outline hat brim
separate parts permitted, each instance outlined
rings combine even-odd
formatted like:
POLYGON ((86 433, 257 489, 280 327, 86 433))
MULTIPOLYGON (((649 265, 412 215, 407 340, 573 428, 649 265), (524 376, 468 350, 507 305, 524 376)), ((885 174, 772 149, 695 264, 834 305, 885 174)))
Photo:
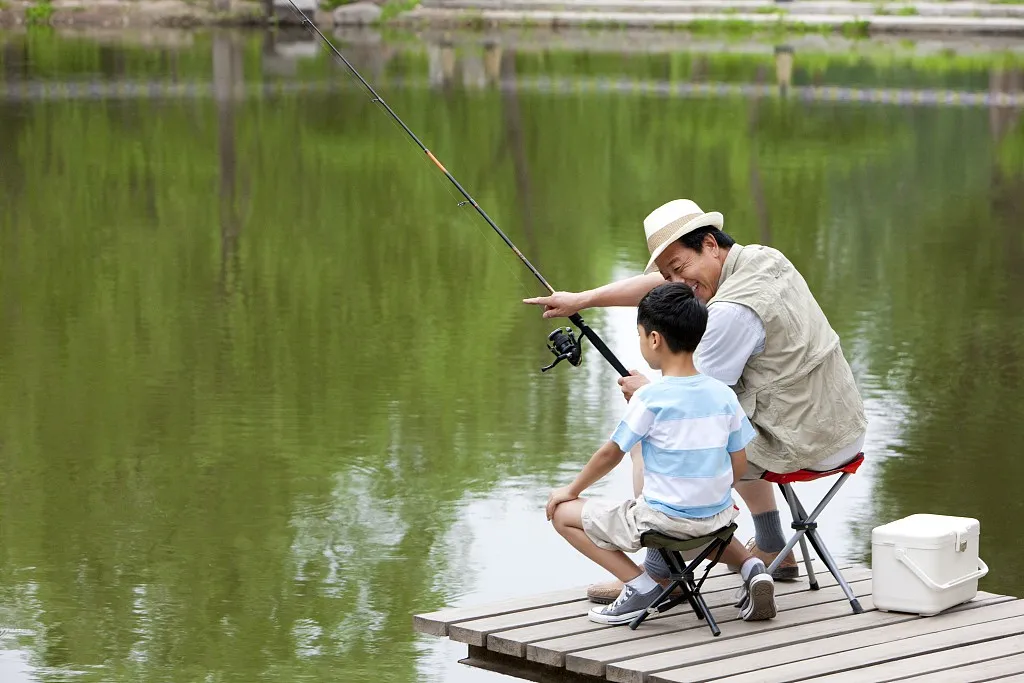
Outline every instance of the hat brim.
POLYGON ((724 218, 722 214, 718 212, 707 212, 682 226, 652 252, 650 259, 644 271, 645 275, 656 271, 655 261, 668 246, 675 242, 681 237, 695 230, 706 227, 712 227, 721 230, 724 224, 724 218))

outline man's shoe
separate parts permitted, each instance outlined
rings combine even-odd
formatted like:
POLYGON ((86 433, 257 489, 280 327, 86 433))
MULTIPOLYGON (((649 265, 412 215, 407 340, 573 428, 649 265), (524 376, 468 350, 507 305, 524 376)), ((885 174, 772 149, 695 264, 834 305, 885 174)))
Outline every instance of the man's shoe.
POLYGON ((621 593, 625 584, 617 580, 614 580, 609 582, 594 584, 588 587, 587 596, 590 601, 599 604, 611 604, 621 593))
POLYGON ((737 595, 739 599, 736 604, 740 611, 740 618, 746 621, 757 621, 773 619, 777 613, 777 609, 774 598, 774 582, 763 563, 759 562, 754 568, 739 590, 737 595))
MULTIPOLYGON (((777 581, 793 581, 799 579, 799 566, 792 550, 780 564, 772 573, 772 578, 777 581)), ((747 550, 755 557, 761 560, 768 567, 780 553, 763 551, 756 546, 756 538, 751 538, 746 545, 747 550)), ((730 564, 726 566, 732 573, 738 573, 740 569, 738 566, 730 564)))
POLYGON ((593 607, 588 614, 589 621, 609 625, 616 625, 627 624, 646 610, 660 594, 664 587, 658 586, 647 593, 642 594, 631 586, 625 585, 616 599, 611 604, 601 607, 593 607))

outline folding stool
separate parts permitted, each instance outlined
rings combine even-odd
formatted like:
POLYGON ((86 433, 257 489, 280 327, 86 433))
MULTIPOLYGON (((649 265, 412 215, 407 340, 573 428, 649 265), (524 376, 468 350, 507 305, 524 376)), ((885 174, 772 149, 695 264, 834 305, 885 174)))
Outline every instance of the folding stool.
POLYGON ((650 613, 666 611, 684 600, 688 601, 697 617, 706 621, 714 636, 719 636, 721 632, 700 592, 702 586, 710 571, 717 564, 733 537, 738 525, 734 523, 709 535, 685 540, 673 538, 651 531, 644 532, 641 536, 641 544, 645 547, 658 550, 670 568, 671 583, 661 591, 649 607, 630 622, 629 627, 635 630, 650 613), (694 574, 700 563, 709 557, 714 555, 699 581, 695 581, 694 574), (699 549, 707 545, 688 565, 681 553, 686 551, 699 549), (670 598, 670 594, 679 586, 682 595, 670 598))
POLYGON ((799 540, 806 568, 811 590, 818 590, 819 587, 812 567, 806 541, 809 540, 819 558, 823 561, 842 589, 851 605, 854 614, 863 613, 861 605, 839 570, 835 562, 817 531, 817 518, 848 478, 855 473, 864 461, 864 453, 859 453, 854 459, 839 468, 826 471, 803 470, 782 474, 767 472, 761 477, 765 480, 777 484, 782 492, 790 508, 793 520, 792 527, 796 532, 768 568, 768 572, 772 573, 792 550, 799 540), (791 483, 810 481, 836 475, 841 475, 809 516, 792 488, 791 483))

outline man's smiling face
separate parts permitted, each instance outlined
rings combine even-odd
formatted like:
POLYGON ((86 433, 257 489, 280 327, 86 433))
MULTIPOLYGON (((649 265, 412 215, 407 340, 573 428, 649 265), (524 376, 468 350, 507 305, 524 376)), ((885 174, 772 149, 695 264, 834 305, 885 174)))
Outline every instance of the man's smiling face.
POLYGON ((722 262, 720 258, 720 247, 711 235, 705 235, 702 245, 702 249, 699 253, 683 245, 678 241, 672 243, 658 256, 655 262, 661 274, 667 281, 685 283, 693 289, 696 297, 706 304, 716 294, 722 271, 722 262))

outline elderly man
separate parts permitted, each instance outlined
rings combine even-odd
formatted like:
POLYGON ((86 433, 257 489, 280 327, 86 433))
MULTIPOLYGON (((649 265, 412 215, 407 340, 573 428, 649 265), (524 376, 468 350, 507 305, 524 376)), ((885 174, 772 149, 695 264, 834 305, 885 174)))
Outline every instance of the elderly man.
MULTIPOLYGON (((802 469, 829 470, 851 461, 862 449, 867 425, 862 400, 837 336, 797 269, 779 251, 759 244, 739 245, 723 231, 722 214, 702 211, 693 201, 682 199, 668 202, 651 213, 643 222, 651 258, 643 274, 584 292, 561 292, 524 301, 545 307, 544 318, 568 316, 588 307, 635 306, 643 295, 665 280, 688 283, 709 308, 708 324, 695 358, 699 371, 732 386, 758 435, 747 447, 748 470, 734 486, 752 513, 756 535, 746 546, 768 565, 786 545, 772 486, 761 478, 766 471, 784 473, 802 469)), ((593 602, 609 602, 622 588, 618 581, 589 587, 588 595, 593 602)), ((774 571, 775 580, 794 580, 799 572, 791 552, 774 571)), ((633 370, 632 376, 618 380, 626 399, 649 380, 633 370)), ((667 568, 657 554, 650 553, 644 562, 651 576, 667 577, 667 568)), ((640 460, 634 452, 634 473, 640 460)), ((634 494, 641 494, 634 482, 634 494)))

